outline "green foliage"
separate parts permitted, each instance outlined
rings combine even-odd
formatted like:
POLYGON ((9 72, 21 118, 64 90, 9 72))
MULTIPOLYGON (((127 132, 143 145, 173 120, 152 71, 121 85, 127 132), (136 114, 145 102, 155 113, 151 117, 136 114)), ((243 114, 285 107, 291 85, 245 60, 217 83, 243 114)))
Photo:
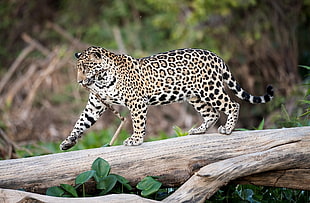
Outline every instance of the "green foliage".
POLYGON ((222 188, 217 192, 208 200, 205 202, 221 202, 225 200, 225 202, 244 202, 257 203, 280 202, 299 202, 301 203, 310 201, 310 191, 295 190, 284 188, 279 188, 259 186, 249 185, 229 185, 222 188))
POLYGON ((85 183, 89 182, 92 179, 94 179, 96 183, 96 187, 97 191, 96 195, 104 195, 114 190, 120 192, 124 192, 124 186, 128 190, 132 190, 132 188, 129 184, 129 181, 123 177, 119 175, 114 174, 110 174, 110 166, 108 162, 103 159, 99 157, 92 163, 91 170, 84 172, 78 175, 75 180, 75 187, 67 184, 61 184, 60 186, 56 186, 48 188, 46 192, 47 195, 61 197, 76 197, 80 196, 84 197, 86 196, 85 183), (82 192, 79 191, 80 186, 82 186, 82 192))
MULTIPOLYGON (((91 170, 82 173, 77 176, 75 180, 75 187, 67 184, 60 184, 60 186, 54 186, 47 189, 46 194, 51 196, 64 197, 77 197, 81 196, 83 197, 87 196, 85 188, 85 183, 89 182, 92 178, 96 183, 96 192, 95 196, 105 195, 111 192, 118 193, 122 193, 126 191, 130 191, 133 189, 126 178, 116 174, 110 174, 111 167, 109 163, 103 159, 99 157, 92 163, 91 170), (82 186, 82 192, 79 191, 80 186, 82 186)), ((158 192, 163 184, 156 180, 153 177, 148 176, 137 184, 137 189, 141 190, 141 195, 149 197, 151 195, 158 192)))
MULTIPOLYGON (((105 146, 105 143, 109 143, 114 133, 114 129, 110 128, 112 129, 108 129, 102 130, 98 132, 93 131, 88 133, 83 136, 83 139, 80 139, 79 141, 70 151, 86 149, 102 147, 105 146)), ((59 149, 59 142, 40 142, 36 143, 33 143, 22 146, 16 151, 18 157, 25 157, 42 155, 54 153, 57 153, 64 152, 59 149)), ((121 145, 123 141, 124 140, 131 135, 123 129, 115 143, 115 145, 121 145)))
MULTIPOLYGON (((264 128, 265 120, 263 119, 260 123, 258 127, 256 129, 255 127, 252 129, 257 130, 263 130, 264 128)), ((242 128, 237 128, 234 130, 243 131, 247 131, 250 129, 242 128)))
MULTIPOLYGON (((110 174, 110 175, 115 177, 120 184, 121 182, 122 186, 123 186, 128 190, 132 190, 132 189, 131 185, 130 185, 128 180, 121 176, 116 174, 110 174)), ((123 189, 122 190, 123 192, 123 189)))
POLYGON ((76 177, 75 182, 76 185, 80 185, 85 183, 89 180, 95 175, 97 171, 91 170, 89 171, 87 171, 80 174, 76 177))
POLYGON ((117 181, 117 178, 116 177, 112 175, 107 175, 109 176, 104 177, 97 183, 96 187, 97 189, 101 189, 103 191, 98 194, 100 195, 104 195, 111 191, 115 185, 117 181))
MULTIPOLYGON (((303 99, 300 99, 294 106, 293 112, 291 115, 288 111, 286 105, 282 103, 281 106, 281 114, 276 117, 275 122, 276 123, 278 127, 295 127, 310 126, 310 86, 309 81, 308 83, 306 78, 306 82, 303 86, 299 87, 305 90, 303 94, 303 99)), ((304 66, 300 65, 300 67, 308 71, 309 72, 310 68, 309 66, 304 66)), ((307 77, 310 77, 310 73, 304 75, 307 77)), ((302 97, 299 94, 298 97, 302 97)))
POLYGON ((91 168, 96 172, 94 175, 94 177, 97 183, 98 182, 99 182, 104 178, 110 173, 110 166, 108 162, 100 158, 97 158, 93 163, 91 168))
POLYGON ((66 184, 60 184, 60 187, 66 191, 64 192, 67 192, 69 196, 78 197, 77 191, 76 190, 73 186, 66 184))
POLYGON ((56 186, 54 186, 49 188, 48 188, 46 192, 46 195, 58 197, 62 197, 64 195, 65 191, 65 190, 60 187, 56 186))
POLYGON ((304 119, 301 117, 297 115, 289 115, 289 114, 284 104, 282 104, 281 107, 281 113, 280 118, 277 119, 276 122, 278 126, 283 127, 297 127, 308 126, 310 125, 310 121, 308 119, 304 119))
MULTIPOLYGON (((300 100, 299 102, 307 106, 305 109, 305 113, 304 111, 299 117, 304 117, 309 118, 310 114, 310 85, 309 83, 304 85, 309 87, 308 88, 306 92, 305 98, 304 100, 300 100)), ((299 67, 301 67, 307 70, 308 72, 307 76, 306 74, 305 76, 309 77, 310 75, 309 70, 310 72, 310 66, 299 65, 299 67)))
POLYGON ((187 131, 183 131, 180 127, 176 126, 173 127, 173 128, 177 137, 185 136, 189 134, 187 131))
POLYGON ((162 183, 154 179, 154 177, 148 176, 147 176, 143 180, 136 185, 137 189, 141 190, 141 195, 145 197, 146 197, 157 192, 161 187, 162 185, 162 183))

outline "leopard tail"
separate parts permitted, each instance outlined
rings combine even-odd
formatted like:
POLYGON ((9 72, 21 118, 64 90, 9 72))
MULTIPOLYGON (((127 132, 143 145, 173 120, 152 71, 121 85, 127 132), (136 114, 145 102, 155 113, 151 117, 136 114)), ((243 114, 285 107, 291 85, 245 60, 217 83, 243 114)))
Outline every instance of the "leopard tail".
POLYGON ((223 72, 223 79, 226 84, 227 84, 228 88, 232 90, 235 95, 239 98, 250 103, 255 104, 266 103, 272 100, 274 95, 274 91, 272 86, 270 85, 267 86, 265 95, 261 96, 254 96, 249 93, 242 88, 234 78, 231 73, 227 65, 225 64, 224 63, 223 72))

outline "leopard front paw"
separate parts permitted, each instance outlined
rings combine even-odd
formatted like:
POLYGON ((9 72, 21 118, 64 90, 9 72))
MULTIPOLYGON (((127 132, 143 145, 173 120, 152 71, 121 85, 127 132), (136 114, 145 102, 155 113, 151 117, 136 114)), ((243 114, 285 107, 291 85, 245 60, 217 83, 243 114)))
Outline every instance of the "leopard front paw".
POLYGON ((142 144, 143 142, 143 137, 139 137, 139 136, 132 135, 132 136, 126 139, 123 143, 125 146, 137 146, 142 144))
POLYGON ((232 129, 224 127, 225 126, 221 126, 218 128, 218 132, 222 134, 230 135, 232 133, 232 129))
POLYGON ((206 129, 204 129, 197 127, 199 128, 193 128, 188 131, 189 134, 192 135, 198 134, 202 134, 206 132, 206 129))

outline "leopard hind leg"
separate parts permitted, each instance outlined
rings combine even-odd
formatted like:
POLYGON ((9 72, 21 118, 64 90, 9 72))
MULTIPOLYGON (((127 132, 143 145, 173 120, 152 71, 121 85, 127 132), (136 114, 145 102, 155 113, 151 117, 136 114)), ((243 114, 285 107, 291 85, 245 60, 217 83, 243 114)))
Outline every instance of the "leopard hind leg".
POLYGON ((205 102, 203 101, 198 97, 193 97, 195 98, 191 98, 188 102, 194 107, 196 111, 200 113, 203 118, 204 121, 203 122, 199 127, 190 129, 189 132, 189 134, 201 134, 206 132, 208 128, 212 127, 216 122, 218 119, 220 114, 219 113, 217 110, 205 102))
POLYGON ((240 105, 239 104, 235 102, 231 102, 228 106, 228 107, 224 112, 227 116, 227 120, 224 126, 220 126, 218 129, 218 132, 222 134, 227 134, 227 135, 231 134, 232 130, 234 129, 238 119, 240 105))
POLYGON ((222 134, 225 134, 230 135, 233 130, 238 120, 239 112, 240 105, 236 102, 232 100, 231 99, 225 91, 224 89, 219 89, 218 93, 211 96, 209 103, 210 103, 212 107, 219 111, 222 111, 226 116, 227 114, 227 119, 225 125, 218 128, 218 132, 222 134))

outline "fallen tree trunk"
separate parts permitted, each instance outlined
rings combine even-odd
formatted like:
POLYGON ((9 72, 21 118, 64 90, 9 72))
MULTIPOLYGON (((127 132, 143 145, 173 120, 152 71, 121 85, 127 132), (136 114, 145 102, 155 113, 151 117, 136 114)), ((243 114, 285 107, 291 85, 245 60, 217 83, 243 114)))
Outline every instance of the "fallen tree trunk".
POLYGON ((55 197, 27 192, 15 190, 5 189, 1 189, 0 187, 0 197, 1 203, 24 203, 37 202, 35 203, 47 202, 68 203, 68 202, 81 203, 99 203, 103 202, 114 203, 128 202, 137 203, 154 203, 159 201, 157 201, 148 199, 140 197, 141 196, 130 194, 114 194, 102 196, 95 197, 75 198, 67 198, 55 197))
POLYGON ((80 173, 90 169, 91 163, 98 157, 105 159, 111 164, 112 172, 126 177, 133 185, 146 176, 159 176, 164 186, 173 187, 183 185, 173 194, 163 201, 170 202, 183 202, 188 200, 198 202, 202 202, 213 194, 222 186, 233 180, 238 182, 262 185, 268 185, 310 190, 310 127, 296 128, 257 131, 235 132, 229 136, 215 134, 186 136, 153 142, 149 142, 137 147, 130 147, 120 146, 69 152, 29 158, 0 161, 0 172, 1 176, 0 187, 14 189, 22 188, 32 192, 43 192, 46 188, 64 183, 73 184, 75 177, 80 173))

